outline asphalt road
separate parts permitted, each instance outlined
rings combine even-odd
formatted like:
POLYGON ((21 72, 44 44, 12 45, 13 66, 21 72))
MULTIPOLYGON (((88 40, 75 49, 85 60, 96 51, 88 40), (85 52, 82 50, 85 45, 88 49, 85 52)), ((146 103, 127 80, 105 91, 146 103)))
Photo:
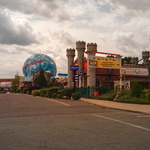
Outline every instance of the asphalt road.
POLYGON ((0 150, 150 150, 150 115, 146 115, 137 113, 123 111, 104 108, 86 103, 78 101, 68 100, 59 100, 35 97, 21 94, 0 94, 0 150))

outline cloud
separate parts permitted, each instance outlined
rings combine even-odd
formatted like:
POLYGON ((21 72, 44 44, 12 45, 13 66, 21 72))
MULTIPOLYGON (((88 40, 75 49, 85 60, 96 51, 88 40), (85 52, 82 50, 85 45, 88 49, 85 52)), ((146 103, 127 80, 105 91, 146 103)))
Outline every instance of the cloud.
POLYGON ((116 9, 121 10, 119 11, 126 15, 134 15, 138 16, 139 14, 142 15, 146 15, 150 16, 150 9, 149 11, 150 5, 150 1, 148 0, 136 1, 138 0, 111 0, 110 3, 112 6, 113 7, 116 9))
POLYGON ((27 23, 23 25, 19 24, 16 20, 13 20, 11 16, 7 13, 4 11, 0 11, 0 23, 1 21, 0 30, 0 43, 3 44, 11 45, 12 44, 22 45, 26 46, 24 45, 29 45, 33 43, 37 43, 35 35, 33 34, 31 29, 28 23, 27 23))
POLYGON ((116 43, 117 48, 120 49, 122 54, 126 56, 126 55, 131 56, 140 56, 142 51, 144 51, 146 48, 145 44, 146 45, 145 41, 143 41, 137 38, 136 37, 132 32, 121 32, 117 31, 113 34, 113 38, 116 43))
POLYGON ((58 0, 25 0, 20 1, 20 0, 5 0, 0 0, 0 7, 3 9, 8 9, 17 12, 23 13, 29 15, 37 15, 42 16, 48 18, 54 18, 60 21, 65 20, 69 20, 69 16, 66 11, 65 11, 63 7, 67 1, 68 0, 62 0, 61 2, 58 0))

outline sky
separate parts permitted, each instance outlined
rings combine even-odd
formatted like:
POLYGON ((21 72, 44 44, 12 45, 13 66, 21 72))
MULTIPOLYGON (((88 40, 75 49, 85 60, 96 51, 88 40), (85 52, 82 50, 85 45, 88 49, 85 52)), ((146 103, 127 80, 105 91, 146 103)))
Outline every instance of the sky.
POLYGON ((67 65, 66 48, 76 48, 76 41, 85 41, 86 43, 97 43, 97 48, 99 52, 116 53, 122 55, 123 57, 128 56, 137 57, 142 58, 142 51, 150 51, 150 0, 143 0, 139 1, 135 0, 31 0, 0 0, 0 78, 14 78, 15 74, 23 75, 22 69, 25 61, 33 54, 40 53, 48 55, 55 61, 57 68, 57 73, 67 73, 67 65))

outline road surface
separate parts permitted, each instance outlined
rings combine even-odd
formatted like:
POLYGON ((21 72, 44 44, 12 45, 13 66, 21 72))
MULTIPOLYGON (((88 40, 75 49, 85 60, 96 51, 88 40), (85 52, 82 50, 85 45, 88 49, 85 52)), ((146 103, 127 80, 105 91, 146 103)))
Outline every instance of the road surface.
POLYGON ((50 99, 46 98, 35 97, 27 95, 21 94, 0 94, 0 149, 3 150, 150 150, 150 116, 142 114, 124 111, 110 109, 104 108, 79 101, 67 100, 50 99))

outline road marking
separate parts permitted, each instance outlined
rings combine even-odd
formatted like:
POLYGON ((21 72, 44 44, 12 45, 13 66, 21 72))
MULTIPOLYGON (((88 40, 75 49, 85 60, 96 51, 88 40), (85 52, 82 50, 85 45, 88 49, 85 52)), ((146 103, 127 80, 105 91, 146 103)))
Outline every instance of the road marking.
POLYGON ((140 115, 142 116, 138 116, 136 117, 143 118, 150 118, 150 115, 140 115))
POLYGON ((148 128, 147 128, 140 126, 129 123, 122 121, 114 119, 107 117, 95 114, 91 114, 94 116, 105 119, 109 120, 120 123, 121 124, 123 124, 137 128, 142 129, 146 131, 149 131, 150 133, 150 129, 148 128))
POLYGON ((61 104, 66 106, 70 106, 70 105, 56 100, 45 99, 49 101, 50 101, 61 104))

